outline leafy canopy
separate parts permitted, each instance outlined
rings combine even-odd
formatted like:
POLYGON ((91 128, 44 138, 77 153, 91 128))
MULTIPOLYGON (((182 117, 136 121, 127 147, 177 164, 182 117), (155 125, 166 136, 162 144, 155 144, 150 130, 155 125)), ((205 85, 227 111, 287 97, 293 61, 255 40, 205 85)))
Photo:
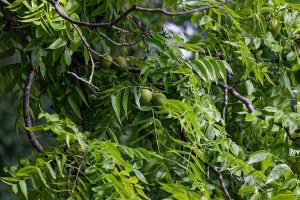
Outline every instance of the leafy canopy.
POLYGON ((33 159, 21 159, 19 164, 5 167, 1 180, 12 188, 13 192, 28 199, 236 199, 297 199, 300 193, 298 174, 300 170, 299 152, 300 114, 300 59, 299 55, 300 35, 300 4, 279 0, 193 1, 179 0, 175 1, 103 0, 42 0, 3 0, 0 4, 1 19, 0 48, 0 95, 11 94, 12 100, 20 105, 20 115, 16 121, 17 128, 25 126, 30 140, 37 151, 33 159), (183 30, 192 29, 192 36, 185 31, 178 35, 165 27, 169 24, 178 24, 183 30), (47 133, 56 138, 56 144, 52 146, 47 143, 47 133), (142 90, 149 95, 147 101, 141 101, 142 90), (46 138, 40 145, 39 138, 46 138), (152 100, 160 95, 161 100, 152 100))

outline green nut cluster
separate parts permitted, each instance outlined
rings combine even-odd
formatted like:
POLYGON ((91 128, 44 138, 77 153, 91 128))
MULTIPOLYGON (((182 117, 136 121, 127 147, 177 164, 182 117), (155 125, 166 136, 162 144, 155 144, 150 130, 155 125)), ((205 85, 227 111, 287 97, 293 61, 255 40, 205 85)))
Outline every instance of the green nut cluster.
POLYGON ((156 106, 160 106, 165 104, 165 100, 167 99, 165 95, 162 93, 154 93, 150 90, 145 88, 141 90, 141 93, 140 102, 144 104, 152 102, 153 105, 156 106))

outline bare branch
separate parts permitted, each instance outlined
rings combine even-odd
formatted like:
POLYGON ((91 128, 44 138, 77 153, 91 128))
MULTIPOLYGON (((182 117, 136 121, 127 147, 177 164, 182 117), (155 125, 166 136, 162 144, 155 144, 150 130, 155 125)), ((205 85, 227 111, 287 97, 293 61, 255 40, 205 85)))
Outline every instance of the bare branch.
POLYGON ((73 76, 79 80, 83 82, 88 84, 89 85, 90 85, 97 90, 100 91, 100 89, 96 86, 91 83, 88 83, 90 82, 80 77, 76 74, 73 72, 67 71, 67 73, 73 76))
POLYGON ((70 23, 84 26, 91 27, 110 27, 109 24, 110 23, 92 23, 86 22, 75 20, 70 17, 61 9, 60 4, 58 0, 46 0, 50 3, 55 7, 57 13, 64 19, 70 22, 70 23))
POLYGON ((119 31, 124 33, 125 34, 129 34, 129 31, 116 26, 112 26, 112 28, 119 31))
POLYGON ((78 33, 83 42, 87 49, 89 57, 91 61, 91 73, 89 79, 87 83, 90 84, 92 83, 95 67, 95 63, 91 54, 91 51, 93 51, 90 46, 81 32, 75 24, 72 24, 72 25, 74 28, 78 33))
POLYGON ((107 40, 113 44, 117 46, 132 46, 136 44, 140 41, 141 41, 142 37, 141 37, 136 41, 133 43, 119 43, 113 40, 109 37, 103 33, 97 30, 96 29, 96 33, 97 33, 101 36, 105 38, 107 40))
POLYGON ((251 101, 247 98, 243 96, 239 93, 236 90, 233 86, 225 84, 226 83, 220 82, 213 82, 215 85, 220 87, 224 89, 227 89, 230 94, 234 97, 242 102, 243 102, 243 103, 247 108, 250 112, 253 112, 255 109, 251 101))
POLYGON ((231 197, 225 185, 222 173, 220 172, 216 166, 211 165, 209 166, 211 170, 212 170, 216 173, 218 174, 219 178, 219 182, 223 191, 225 195, 228 200, 231 200, 231 197))
POLYGON ((90 85, 92 82, 95 68, 95 64, 92 56, 90 50, 88 50, 88 54, 91 60, 91 63, 92 67, 90 76, 88 82, 90 85))
MULTIPOLYGON (((34 69, 30 69, 28 72, 25 85, 23 97, 23 110, 25 125, 27 127, 31 127, 32 125, 32 123, 29 110, 30 108, 30 94, 33 78, 35 74, 35 73, 34 69)), ((42 152, 43 151, 43 147, 39 142, 34 132, 29 130, 26 130, 28 137, 30 141, 35 148, 38 152, 42 152)))
POLYGON ((223 106, 221 116, 224 121, 226 120, 226 110, 228 103, 228 90, 226 87, 224 90, 223 106))

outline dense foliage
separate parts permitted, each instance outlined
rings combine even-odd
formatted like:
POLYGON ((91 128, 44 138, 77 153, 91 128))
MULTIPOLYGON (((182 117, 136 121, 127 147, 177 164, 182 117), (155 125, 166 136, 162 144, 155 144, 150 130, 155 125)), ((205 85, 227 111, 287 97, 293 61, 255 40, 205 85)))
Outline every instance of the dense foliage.
POLYGON ((130 0, 42 0, 2 0, 0 4, 0 65, 0 94, 4 96, 11 94, 13 102, 17 102, 20 111, 16 123, 17 128, 25 127, 30 141, 37 151, 32 159, 21 159, 19 164, 5 167, 0 180, 9 185, 14 193, 28 199, 227 199, 296 199, 300 194, 300 158, 300 59, 299 55, 300 35, 300 4, 276 0, 197 1, 179 0, 150 1, 130 0), (180 34, 166 28, 171 24, 177 24, 184 30, 180 34), (57 142, 49 144, 47 139, 40 144, 38 139, 54 137, 57 142))

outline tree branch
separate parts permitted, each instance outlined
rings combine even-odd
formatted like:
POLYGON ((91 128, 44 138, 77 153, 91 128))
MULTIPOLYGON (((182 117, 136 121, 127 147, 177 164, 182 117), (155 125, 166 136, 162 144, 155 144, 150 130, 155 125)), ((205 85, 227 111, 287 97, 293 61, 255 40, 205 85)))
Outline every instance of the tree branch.
POLYGON ((76 20, 67 15, 61 8, 60 4, 58 0, 47 0, 47 2, 51 3, 54 7, 57 13, 64 19, 68 21, 73 24, 89 27, 95 28, 100 27, 104 27, 109 28, 120 29, 114 26, 114 25, 120 21, 124 18, 131 12, 133 11, 135 7, 133 7, 128 10, 118 18, 115 20, 111 22, 107 23, 93 23, 81 21, 76 20))
POLYGON ((193 13, 200 12, 213 8, 218 8, 225 4, 234 2, 234 0, 226 0, 218 4, 211 5, 205 6, 187 11, 173 12, 171 12, 164 8, 148 8, 135 5, 123 13, 123 14, 113 21, 106 23, 92 23, 88 22, 80 21, 73 19, 69 16, 61 9, 60 4, 58 0, 46 0, 50 3, 55 7, 57 13, 64 19, 72 23, 73 24, 75 24, 83 26, 96 28, 99 27, 114 28, 114 25, 118 23, 133 11, 138 11, 154 13, 160 13, 169 16, 177 16, 193 14, 193 13))
POLYGON ((225 84, 226 83, 220 82, 213 82, 214 85, 215 83, 215 85, 224 89, 227 89, 230 94, 234 97, 242 102, 247 108, 250 112, 253 112, 255 109, 251 101, 247 98, 243 96, 239 93, 236 90, 233 86, 225 84))
MULTIPOLYGON (((35 73, 34 69, 30 68, 27 74, 24 90, 23 97, 23 113, 25 125, 27 127, 31 127, 32 123, 30 115, 30 94, 32 83, 35 73)), ((17 27, 18 26, 17 21, 11 13, 5 6, 1 1, 0 4, 0 10, 4 17, 7 23, 7 26, 17 27)), ((43 147, 39 142, 34 132, 32 131, 26 130, 27 135, 31 143, 39 153, 43 151, 43 147)), ((26 36, 27 35, 22 32, 22 29, 18 29, 17 28, 16 33, 19 38, 20 42, 23 47, 25 47, 29 42, 26 36)), ((29 60, 31 63, 30 55, 29 53, 29 60)))
POLYGON ((225 195, 228 200, 231 200, 231 197, 225 185, 222 173, 220 172, 216 166, 210 165, 209 168, 213 171, 218 174, 219 178, 219 182, 223 191, 225 195))
POLYGON ((91 83, 90 83, 86 80, 80 77, 76 74, 74 72, 68 71, 67 72, 67 73, 73 76, 79 80, 85 83, 86 83, 94 88, 98 91, 100 91, 100 89, 96 86, 91 83))
MULTIPOLYGON (((32 125, 32 123, 29 110, 30 108, 30 94, 33 78, 35 74, 35 73, 34 69, 30 69, 28 72, 25 85, 23 97, 23 110, 25 125, 27 127, 31 127, 32 125)), ((29 130, 26 130, 28 137, 30 141, 35 148, 38 152, 42 152, 43 151, 43 147, 39 142, 34 132, 29 130)))
POLYGON ((91 61, 91 73, 88 81, 87 82, 88 84, 92 84, 92 81, 94 73, 95 67, 95 63, 91 54, 92 49, 91 48, 90 46, 81 32, 75 24, 72 24, 72 25, 74 28, 78 33, 83 42, 87 49, 89 57, 91 61))
POLYGON ((226 110, 228 103, 228 89, 226 88, 224 89, 223 102, 223 106, 221 116, 224 121, 226 120, 226 110))

